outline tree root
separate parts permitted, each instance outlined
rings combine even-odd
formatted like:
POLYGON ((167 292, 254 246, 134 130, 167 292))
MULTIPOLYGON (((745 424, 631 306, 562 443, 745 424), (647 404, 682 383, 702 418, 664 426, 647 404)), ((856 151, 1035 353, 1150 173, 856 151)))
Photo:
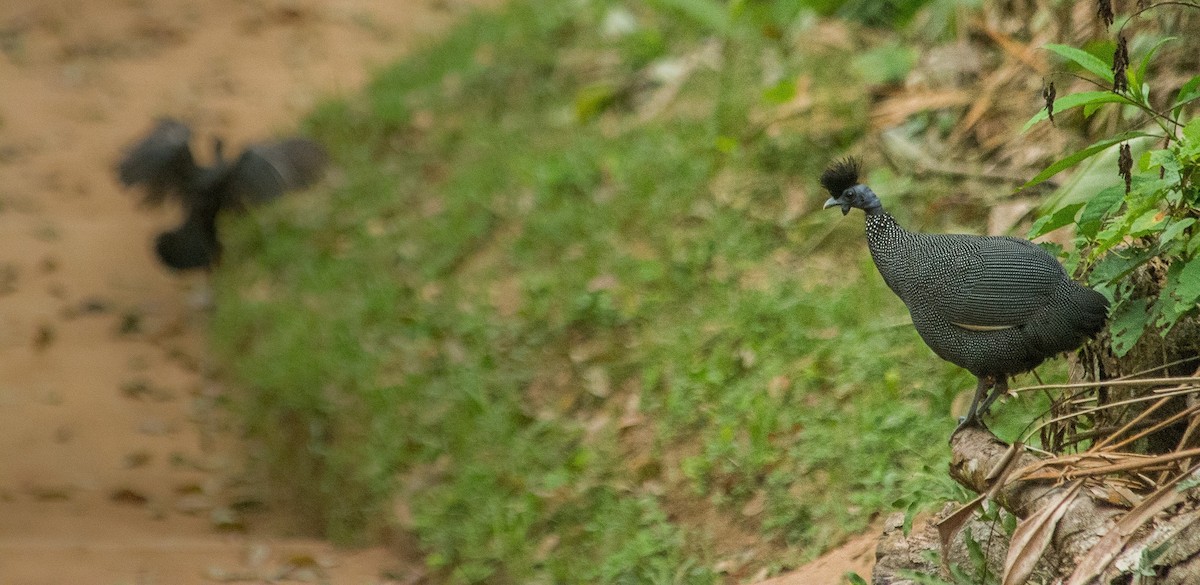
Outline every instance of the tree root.
MULTIPOLYGON (((1109 583, 1120 576, 1140 572, 1144 583, 1179 585, 1200 583, 1200 509, 1193 488, 1182 492, 1172 485, 1160 496, 1161 507, 1143 511, 1147 520, 1127 527, 1119 522, 1132 513, 1129 506, 1112 502, 1102 481, 1015 480, 995 489, 995 473, 1012 454, 1010 447, 984 428, 963 428, 952 437, 950 475, 958 483, 979 494, 991 492, 991 500, 1022 522, 1038 515, 1047 506, 1063 505, 1059 519, 1045 526, 1050 532, 1044 546, 1023 541, 1019 554, 1009 555, 1010 536, 997 521, 971 520, 951 538, 946 551, 941 550, 937 522, 951 516, 957 506, 950 505, 925 526, 905 536, 900 528, 903 517, 890 519, 877 549, 877 565, 872 577, 874 585, 898 585, 914 583, 913 574, 932 574, 951 582, 1000 583, 1000 576, 1017 564, 1025 565, 1033 577, 1029 582, 1069 582, 1080 561, 1091 562, 1099 576, 1083 580, 1077 575, 1078 583, 1109 583), (1119 525, 1121 532, 1101 541, 1119 525), (958 581, 948 568, 957 566, 958 581), (1095 563, 1098 557, 1107 561, 1102 567, 1095 563)), ((1039 457, 1023 451, 1008 469, 1019 469, 1038 462, 1039 457)), ((1153 494, 1141 500, 1150 506, 1153 494)))

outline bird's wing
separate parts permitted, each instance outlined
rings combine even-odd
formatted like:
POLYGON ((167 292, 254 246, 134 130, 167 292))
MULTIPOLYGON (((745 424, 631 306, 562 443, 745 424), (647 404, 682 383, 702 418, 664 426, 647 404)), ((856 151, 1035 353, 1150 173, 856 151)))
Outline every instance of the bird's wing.
POLYGON ((1001 329, 1025 324, 1047 304, 1055 289, 1067 276, 1061 264, 1038 246, 1028 241, 1005 237, 950 237, 946 238, 951 246, 946 270, 933 269, 928 275, 931 308, 951 323, 967 329, 981 331, 1001 329))
POLYGON ((288 191, 305 188, 315 183, 323 174, 327 161, 326 151, 318 143, 302 138, 289 138, 280 141, 250 145, 230 168, 225 184, 225 196, 230 204, 255 204, 271 200, 288 191))
POLYGON ((142 139, 131 147, 118 165, 118 178, 126 186, 141 185, 145 190, 143 202, 148 205, 159 205, 170 195, 181 196, 196 167, 189 146, 191 131, 186 125, 176 119, 164 118, 142 139))

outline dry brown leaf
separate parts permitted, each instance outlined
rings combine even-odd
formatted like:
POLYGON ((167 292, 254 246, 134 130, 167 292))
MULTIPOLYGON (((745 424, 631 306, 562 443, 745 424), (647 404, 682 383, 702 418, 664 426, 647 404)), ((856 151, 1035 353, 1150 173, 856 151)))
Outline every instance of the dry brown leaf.
POLYGON ((1020 454, 1024 452, 1024 444, 1019 442, 1014 442, 1006 451, 984 478, 991 483, 989 489, 951 514, 936 525, 941 546, 942 557, 944 566, 949 556, 949 546, 954 537, 970 519, 975 511, 980 507, 983 501, 994 498, 1009 481, 1009 477, 1014 473, 1016 466, 1020 461, 1020 454))
POLYGON ((1024 451, 1024 444, 1018 441, 1011 444, 999 460, 988 473, 984 479, 989 482, 989 488, 985 495, 989 498, 995 498, 1000 490, 1007 484, 1017 465, 1020 461, 1020 456, 1024 451))
POLYGON ((979 23, 979 28, 989 37, 1006 53, 1014 57, 1025 65, 1034 70, 1040 75, 1044 76, 1050 71, 1046 59, 1040 57, 1038 53, 1033 47, 1033 43, 1023 43, 989 26, 985 23, 979 23))
POLYGON ((1181 502, 1184 498, 1184 494, 1174 488, 1181 479, 1192 476, 1197 468, 1193 467, 1188 473, 1182 474, 1161 487, 1124 515, 1111 530, 1100 539, 1079 562, 1067 585, 1086 585, 1105 571, 1141 527, 1159 513, 1181 502))
POLYGON ((930 90, 906 92, 886 99, 877 104, 870 112, 872 128, 883 129, 898 126, 911 116, 918 113, 936 110, 963 107, 972 103, 975 97, 971 92, 958 89, 950 90, 930 90))
MULTIPOLYGON (((1058 469, 1041 463, 1030 466, 1019 475, 1021 480, 1070 479, 1107 475, 1122 472, 1142 471, 1151 470, 1182 459, 1200 456, 1200 447, 1156 456, 1145 456, 1134 454, 1119 454, 1124 457, 1109 454, 1114 459, 1126 459, 1117 463, 1084 467, 1084 463, 1099 454, 1092 454, 1078 458, 1080 468, 1072 469, 1058 469), (1032 470, 1035 467, 1045 467, 1042 469, 1032 470)), ((1047 463, 1061 463, 1057 460, 1048 460, 1047 463)))
POLYGON ((948 561, 950 554, 950 544, 954 537, 971 518, 975 512, 987 498, 987 494, 981 494, 936 524, 941 548, 941 557, 944 570, 949 571, 948 561))
POLYGON ((1080 492, 1082 481, 1076 481, 1057 494, 1044 506, 1034 514, 1018 524, 1013 535, 1005 562, 1003 585, 1023 585, 1029 578, 1050 543, 1057 524, 1080 492))

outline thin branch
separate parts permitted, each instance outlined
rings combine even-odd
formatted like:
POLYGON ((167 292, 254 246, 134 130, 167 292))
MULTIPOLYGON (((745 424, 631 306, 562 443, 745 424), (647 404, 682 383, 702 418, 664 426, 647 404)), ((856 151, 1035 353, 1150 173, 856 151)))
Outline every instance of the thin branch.
POLYGON ((1037 390, 1052 389, 1077 389, 1107 387, 1130 387, 1171 384, 1186 384, 1191 383, 1200 384, 1200 376, 1148 378, 1140 379, 1118 379, 1094 382, 1086 382, 1063 384, 1052 384, 1023 387, 1009 390, 1010 393, 1019 393, 1037 390))

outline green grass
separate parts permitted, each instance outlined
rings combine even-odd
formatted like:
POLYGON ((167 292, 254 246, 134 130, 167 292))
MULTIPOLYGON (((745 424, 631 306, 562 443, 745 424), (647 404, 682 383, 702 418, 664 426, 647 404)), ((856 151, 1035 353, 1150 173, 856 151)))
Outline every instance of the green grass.
POLYGON ((701 37, 669 14, 639 11, 643 29, 631 37, 605 38, 596 31, 608 2, 561 9, 517 1, 503 13, 470 19, 443 41, 379 73, 361 96, 327 102, 311 114, 307 130, 329 146, 340 169, 326 190, 285 201, 227 225, 227 262, 218 274, 213 340, 243 398, 237 403, 251 438, 261 443, 282 496, 299 504, 329 534, 345 542, 369 540, 402 509, 398 523, 417 534, 429 565, 447 582, 540 583, 708 583, 810 558, 890 510, 930 504, 957 493, 944 473, 953 397, 974 380, 925 348, 868 260, 859 217, 820 211, 816 175, 866 130, 865 91, 847 79, 848 56, 815 46, 787 57, 786 69, 813 77, 817 113, 791 121, 779 132, 753 132, 749 121, 775 107, 763 100, 759 56, 772 40, 742 35, 725 69, 696 71, 671 107, 648 121, 637 119, 639 97, 614 90, 598 101, 597 88, 628 88, 646 62, 695 50, 701 37), (725 577, 713 568, 719 560, 740 558, 725 577), (786 199, 799 196, 804 211, 789 215, 786 199), (749 540, 758 552, 741 558, 749 540))

